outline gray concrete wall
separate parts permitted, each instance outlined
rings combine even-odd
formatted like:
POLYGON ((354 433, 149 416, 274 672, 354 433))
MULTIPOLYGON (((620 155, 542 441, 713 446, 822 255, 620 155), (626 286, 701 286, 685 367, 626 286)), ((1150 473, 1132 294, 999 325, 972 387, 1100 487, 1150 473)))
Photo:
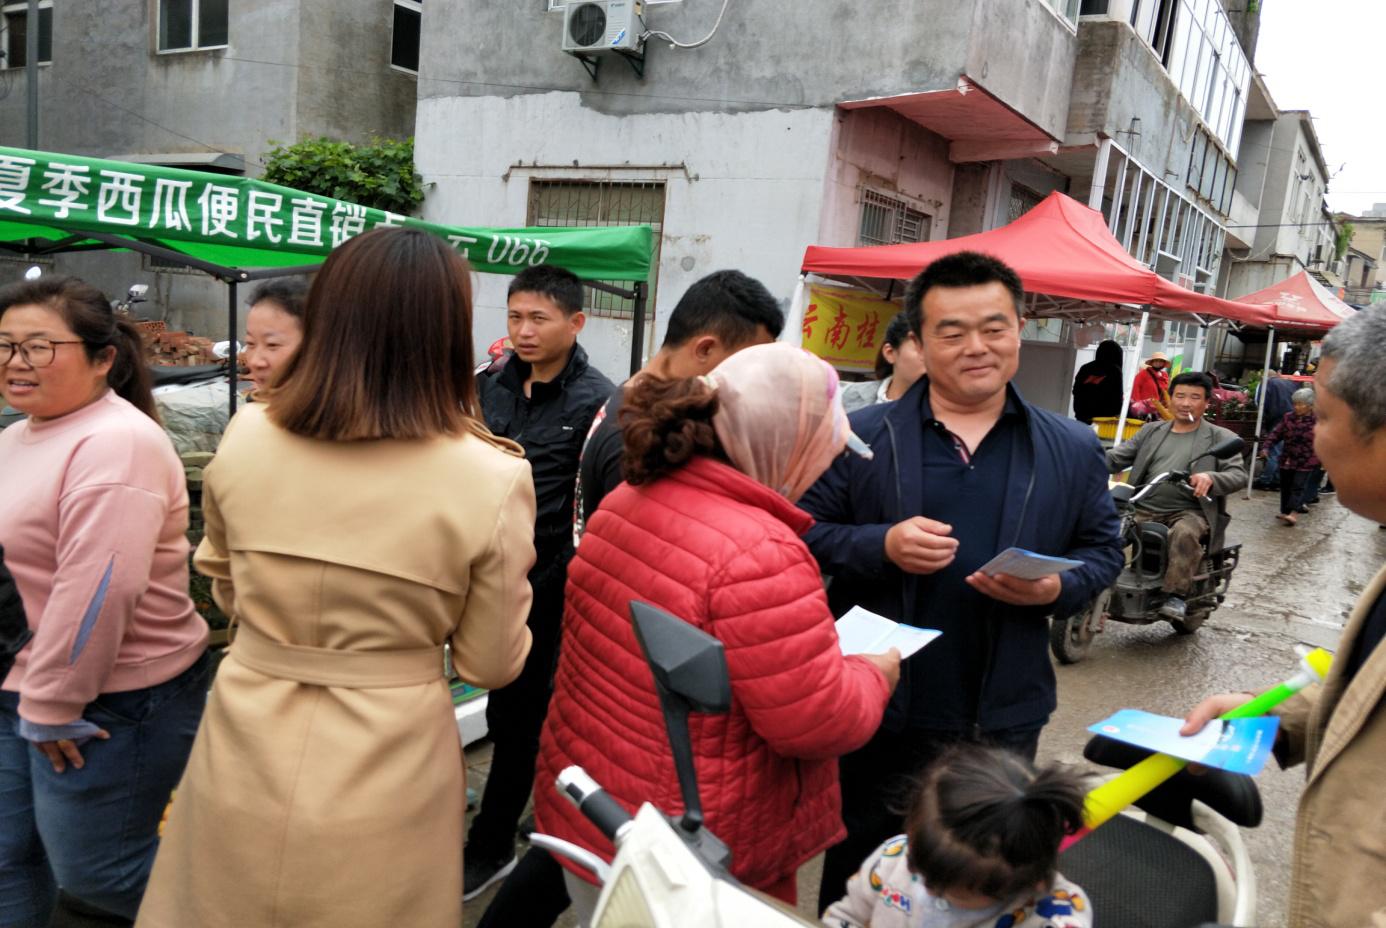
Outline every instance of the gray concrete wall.
MULTIPOLYGON (((575 59, 560 52, 563 13, 545 11, 542 0, 507 3, 480 3, 475 0, 428 0, 419 89, 421 98, 490 95, 506 97, 553 90, 580 92, 582 105, 607 114, 674 113, 830 106, 843 101, 951 88, 964 72, 1034 122, 1059 136, 1067 106, 1067 83, 1076 46, 1072 29, 1038 0, 881 0, 869 4, 854 0, 761 0, 731 4, 716 38, 698 50, 675 50, 656 38, 648 44, 646 72, 643 81, 619 60, 606 60, 595 84, 575 59)), ((722 5, 714 0, 686 0, 682 3, 649 7, 645 18, 651 29, 667 31, 683 42, 704 37, 722 5)))

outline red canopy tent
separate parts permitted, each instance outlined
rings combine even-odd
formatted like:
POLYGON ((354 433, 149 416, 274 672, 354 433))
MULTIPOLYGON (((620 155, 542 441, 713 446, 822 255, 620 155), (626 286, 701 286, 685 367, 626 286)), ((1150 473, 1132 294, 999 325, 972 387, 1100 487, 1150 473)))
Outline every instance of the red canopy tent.
POLYGON ((1304 270, 1295 275, 1263 289, 1239 298, 1238 302, 1267 305, 1273 312, 1273 318, 1266 323, 1279 328, 1307 329, 1324 332, 1358 312, 1334 295, 1304 270))
MULTIPOLYGON (((1274 347, 1276 329, 1282 329, 1301 334, 1321 335, 1358 311, 1335 296, 1304 270, 1275 284, 1240 298, 1240 302, 1264 305, 1273 310, 1273 318, 1268 323, 1269 334, 1261 382, 1265 384, 1274 347)), ((1265 390, 1261 390, 1258 405, 1256 432, 1260 437, 1264 423, 1265 390)), ((1247 496, 1250 496, 1252 474, 1248 474, 1247 496)))
POLYGON ((1243 324, 1264 325, 1272 323, 1275 307, 1220 299, 1183 288, 1155 273, 1128 253, 1110 231, 1102 214, 1056 191, 1024 215, 1005 226, 993 230, 941 241, 853 248, 808 246, 801 266, 804 272, 832 276, 908 280, 935 259, 968 249, 994 255, 1015 269, 1028 292, 1089 302, 1132 304, 1233 320, 1243 324))

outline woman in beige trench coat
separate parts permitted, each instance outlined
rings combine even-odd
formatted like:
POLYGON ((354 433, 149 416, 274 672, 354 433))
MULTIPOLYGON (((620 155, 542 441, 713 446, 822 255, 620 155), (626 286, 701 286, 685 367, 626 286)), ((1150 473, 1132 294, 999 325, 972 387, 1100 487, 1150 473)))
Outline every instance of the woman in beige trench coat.
POLYGON ((470 284, 464 260, 437 239, 419 231, 381 230, 353 239, 329 256, 310 292, 302 347, 265 403, 245 408, 234 420, 204 478, 205 536, 194 563, 214 581, 216 600, 238 625, 173 804, 137 925, 141 928, 378 928, 389 925, 456 928, 461 918, 464 763, 443 671, 445 642, 463 679, 486 688, 504 685, 520 671, 529 646, 527 615, 535 501, 530 472, 519 447, 490 435, 474 416, 470 284))

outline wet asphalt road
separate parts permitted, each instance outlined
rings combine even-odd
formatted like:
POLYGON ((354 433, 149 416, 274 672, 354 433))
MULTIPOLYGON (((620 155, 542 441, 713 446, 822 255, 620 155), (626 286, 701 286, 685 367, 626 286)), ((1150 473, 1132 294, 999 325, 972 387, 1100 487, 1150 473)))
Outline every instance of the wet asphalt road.
MULTIPOLYGON (((1087 726, 1123 707, 1180 716, 1205 694, 1260 688, 1282 680, 1295 670, 1297 643, 1333 648, 1357 596, 1386 558, 1386 531, 1344 509, 1330 494, 1292 529, 1277 522, 1278 494, 1257 491, 1249 501, 1239 493, 1228 502, 1234 520, 1228 535, 1243 544, 1241 560, 1225 603, 1194 636, 1176 636, 1166 624, 1139 627, 1109 623, 1081 664, 1057 667, 1060 706, 1041 740, 1040 758, 1081 765, 1087 726)), ((1259 925, 1268 928, 1283 924, 1295 806, 1303 780, 1302 769, 1282 771, 1272 763, 1258 778, 1266 812, 1261 826, 1244 834, 1254 862, 1259 886, 1259 925)), ((468 751, 470 785, 479 790, 489 767, 489 744, 468 751)), ((817 859, 800 870, 801 900, 816 890, 819 868, 817 859)), ((490 897, 489 892, 466 906, 464 926, 474 926, 490 897)))

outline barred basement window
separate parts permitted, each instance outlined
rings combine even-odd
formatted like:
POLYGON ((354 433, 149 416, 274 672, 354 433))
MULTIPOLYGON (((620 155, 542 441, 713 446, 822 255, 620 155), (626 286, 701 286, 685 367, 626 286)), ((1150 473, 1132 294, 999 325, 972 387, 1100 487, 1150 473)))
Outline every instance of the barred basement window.
POLYGON ((905 200, 870 189, 862 189, 862 209, 859 230, 859 244, 866 246, 927 241, 930 237, 932 217, 910 206, 905 200))
MULTIPOLYGON (((659 181, 628 182, 551 180, 532 179, 530 183, 527 226, 536 227, 564 227, 624 226, 648 224, 653 227, 654 252, 646 306, 647 317, 655 304, 665 199, 664 183, 659 181)), ((635 301, 587 288, 584 308, 591 316, 633 319, 635 301)), ((633 285, 627 281, 606 281, 618 287, 629 288, 633 285)))

